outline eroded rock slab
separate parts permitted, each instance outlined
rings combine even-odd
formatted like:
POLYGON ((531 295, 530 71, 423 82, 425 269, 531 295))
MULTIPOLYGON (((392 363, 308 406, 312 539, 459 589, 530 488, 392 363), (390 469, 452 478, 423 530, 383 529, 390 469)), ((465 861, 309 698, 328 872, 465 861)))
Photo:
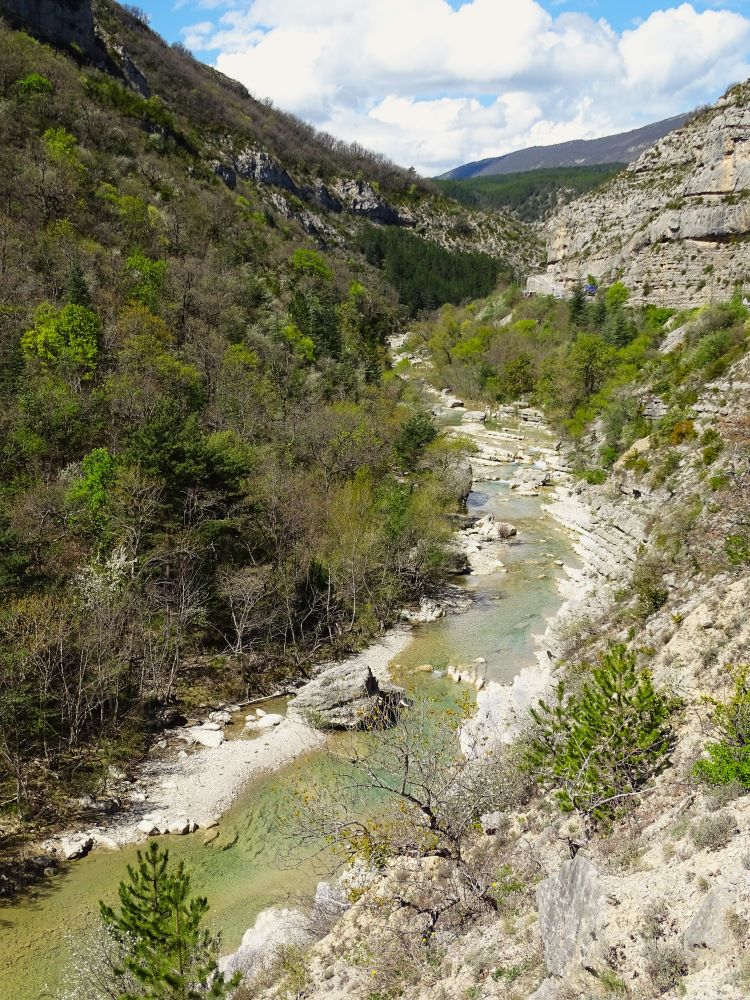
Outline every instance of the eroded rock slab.
POLYGON ((354 729, 364 727, 373 722, 394 717, 404 702, 405 692, 398 686, 380 682, 367 664, 339 664, 328 668, 302 688, 288 706, 289 717, 301 720, 319 729, 354 729))
POLYGON ((689 948, 705 948, 720 954, 728 952, 732 947, 732 941, 727 922, 727 916, 733 910, 735 903, 733 896, 723 888, 715 887, 707 894, 693 916, 684 936, 685 945, 689 948))
POLYGON ((579 855, 574 859, 563 863, 557 873, 538 884, 536 895, 540 932, 544 948, 544 957, 549 972, 556 976, 563 976, 577 965, 585 965, 603 930, 605 901, 598 873, 590 861, 579 855))

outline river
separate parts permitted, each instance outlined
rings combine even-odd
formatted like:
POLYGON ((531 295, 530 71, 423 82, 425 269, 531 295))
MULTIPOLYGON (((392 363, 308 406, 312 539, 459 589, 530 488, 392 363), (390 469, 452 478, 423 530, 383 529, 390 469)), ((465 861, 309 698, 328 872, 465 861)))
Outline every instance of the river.
MULTIPOLYGON (((470 664, 480 658, 486 661, 480 668, 488 680, 507 683, 525 666, 535 663, 535 635, 541 634, 562 603, 558 582, 565 572, 558 562, 576 565, 569 538, 543 510, 546 497, 522 497, 510 490, 507 480, 515 466, 496 467, 505 481, 477 483, 466 504, 472 514, 490 513, 517 526, 518 533, 501 556, 507 572, 465 578, 464 585, 474 599, 468 611, 414 627, 408 646, 396 658, 395 679, 437 701, 475 693, 471 688, 413 670, 427 662, 440 671, 448 665, 470 664)), ((312 893, 321 873, 309 858, 290 868, 290 845, 284 834, 291 795, 298 783, 323 794, 333 779, 331 759, 326 753, 315 750, 277 773, 251 782, 221 822, 223 849, 203 846, 203 832, 183 837, 163 837, 175 858, 185 859, 193 873, 193 889, 209 897, 211 927, 223 930, 225 951, 234 950, 259 911, 271 905, 293 905, 296 899, 312 893)), ((135 861, 135 846, 115 852, 97 850, 18 902, 0 908, 0 998, 27 1000, 75 995, 66 988, 77 960, 75 953, 97 917, 99 899, 113 900, 127 863, 135 861)), ((528 444, 550 445, 547 431, 522 427, 528 444)))

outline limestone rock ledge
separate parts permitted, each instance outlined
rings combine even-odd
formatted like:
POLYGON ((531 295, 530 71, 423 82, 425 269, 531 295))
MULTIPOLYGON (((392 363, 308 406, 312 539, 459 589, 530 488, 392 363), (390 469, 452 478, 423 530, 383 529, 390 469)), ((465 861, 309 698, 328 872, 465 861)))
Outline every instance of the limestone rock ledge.
POLYGON ((564 207, 549 223, 547 249, 547 280, 568 289, 591 273, 604 283, 620 278, 630 289, 632 302, 650 301, 659 305, 683 309, 730 295, 734 283, 745 281, 750 265, 750 82, 731 88, 717 103, 659 141, 623 172, 600 189, 564 207))

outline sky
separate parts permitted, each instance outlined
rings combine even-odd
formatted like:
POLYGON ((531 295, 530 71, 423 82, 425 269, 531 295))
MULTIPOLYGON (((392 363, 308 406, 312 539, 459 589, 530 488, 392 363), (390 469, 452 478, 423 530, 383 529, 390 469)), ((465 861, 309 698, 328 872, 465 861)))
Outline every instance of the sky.
POLYGON ((250 92, 342 139, 356 141, 430 177, 466 162, 500 155, 523 147, 612 134, 675 115, 717 99, 729 85, 750 77, 750 0, 676 3, 604 0, 158 0, 141 0, 140 6, 150 14, 152 27, 170 42, 182 41, 198 58, 245 84, 250 92))

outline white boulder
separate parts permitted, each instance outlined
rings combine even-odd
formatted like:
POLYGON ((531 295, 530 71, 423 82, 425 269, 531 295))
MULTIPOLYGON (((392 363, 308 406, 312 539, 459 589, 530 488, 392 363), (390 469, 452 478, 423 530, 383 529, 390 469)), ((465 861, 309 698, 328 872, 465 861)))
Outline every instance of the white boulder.
POLYGON ((265 714, 257 719, 246 722, 246 728, 258 731, 262 731, 271 729, 281 724, 284 720, 284 716, 279 714, 265 714))
POLYGON ((189 727, 188 732, 190 742, 197 743, 208 748, 217 748, 223 743, 225 738, 224 734, 219 728, 215 729, 207 729, 203 727, 189 727))
POLYGON ((94 839, 91 835, 83 833, 77 833, 60 839, 59 846, 59 851, 65 860, 77 860, 87 855, 94 845, 94 839))

